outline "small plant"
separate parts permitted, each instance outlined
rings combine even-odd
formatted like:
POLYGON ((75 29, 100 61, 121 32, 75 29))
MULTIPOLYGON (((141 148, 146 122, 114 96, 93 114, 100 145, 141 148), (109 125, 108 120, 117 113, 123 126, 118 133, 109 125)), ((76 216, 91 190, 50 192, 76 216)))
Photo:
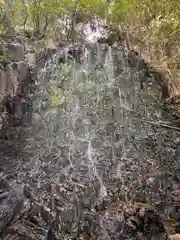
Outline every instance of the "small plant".
POLYGON ((6 62, 10 60, 8 56, 6 55, 0 55, 0 62, 6 62))
POLYGON ((64 93, 62 89, 58 89, 52 88, 51 91, 51 105, 54 106, 58 106, 62 105, 65 101, 65 97, 64 93))
POLYGON ((80 92, 85 92, 86 93, 90 91, 94 91, 92 90, 96 89, 97 86, 95 82, 91 81, 87 81, 83 83, 80 83, 78 87, 78 88, 80 92))
POLYGON ((72 92, 67 90, 64 90, 60 88, 51 87, 50 94, 51 92, 51 106, 55 107, 58 106, 62 106, 67 100, 68 102, 69 97, 71 96, 72 92))

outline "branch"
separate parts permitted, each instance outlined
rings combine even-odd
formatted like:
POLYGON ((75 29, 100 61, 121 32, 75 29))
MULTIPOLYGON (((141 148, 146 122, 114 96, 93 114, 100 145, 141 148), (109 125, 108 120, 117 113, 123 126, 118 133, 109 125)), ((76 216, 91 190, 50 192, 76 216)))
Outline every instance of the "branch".
POLYGON ((145 122, 152 125, 159 126, 165 128, 167 128, 175 130, 180 131, 180 128, 173 126, 169 125, 159 122, 155 122, 142 119, 142 120, 140 121, 145 122))
POLYGON ((0 24, 2 24, 6 17, 6 12, 5 12, 3 17, 0 22, 0 24))
POLYGON ((40 39, 44 37, 47 31, 48 26, 49 22, 48 19, 49 21, 48 14, 45 18, 45 23, 43 29, 42 35, 41 35, 40 39))

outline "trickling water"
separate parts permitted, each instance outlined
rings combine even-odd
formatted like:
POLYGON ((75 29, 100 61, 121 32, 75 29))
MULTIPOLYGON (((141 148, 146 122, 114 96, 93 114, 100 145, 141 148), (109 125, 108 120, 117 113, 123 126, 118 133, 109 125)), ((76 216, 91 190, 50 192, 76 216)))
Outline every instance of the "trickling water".
POLYGON ((93 26, 94 31, 93 29, 92 31, 92 25, 91 23, 86 25, 86 27, 84 29, 85 39, 89 42, 94 43, 92 42, 97 42, 97 39, 101 37, 102 37, 102 33, 104 32, 103 29, 103 24, 100 24, 100 23, 99 19, 98 21, 94 21, 93 26))
POLYGON ((105 67, 107 76, 107 86, 111 88, 114 84, 115 79, 114 78, 114 69, 113 62, 112 53, 112 49, 109 45, 108 50, 107 55, 106 55, 104 67, 105 67))
POLYGON ((89 168, 90 169, 92 168, 93 173, 97 178, 100 184, 100 190, 99 192, 100 198, 106 197, 107 195, 106 187, 104 186, 103 182, 98 173, 96 166, 96 159, 97 161, 95 154, 95 152, 93 152, 92 147, 91 141, 88 141, 88 146, 87 153, 89 168))
MULTIPOLYGON (((52 60, 48 61, 38 77, 37 90, 35 96, 33 122, 30 128, 30 137, 25 141, 26 146, 21 151, 21 163, 17 168, 19 181, 28 183, 40 199, 47 195, 52 194, 47 192, 47 185, 54 185, 58 190, 59 202, 53 204, 53 209, 58 208, 61 221, 59 228, 62 234, 68 231, 63 230, 63 225, 68 226, 70 236, 76 234, 84 220, 89 217, 93 223, 92 227, 97 233, 92 233, 91 239, 111 239, 105 230, 105 226, 99 214, 95 212, 96 207, 102 202, 108 199, 115 201, 120 198, 124 202, 133 200, 154 203, 162 200, 161 192, 157 192, 153 184, 149 185, 149 173, 155 168, 159 169, 167 165, 171 169, 171 165, 167 160, 175 161, 175 156, 179 149, 166 142, 167 138, 173 139, 176 135, 166 129, 157 128, 152 124, 147 124, 146 120, 152 122, 157 120, 157 113, 161 119, 161 111, 159 105, 159 96, 151 96, 142 91, 136 69, 131 69, 126 58, 126 50, 94 43, 89 43, 84 48, 84 54, 80 62, 68 59, 66 50, 65 63, 57 64, 58 54, 54 56, 52 60), (174 151, 174 155, 169 156, 168 148, 174 151), (102 237, 97 237, 98 232, 102 237)), ((52 209, 52 205, 47 200, 46 204, 52 209)))

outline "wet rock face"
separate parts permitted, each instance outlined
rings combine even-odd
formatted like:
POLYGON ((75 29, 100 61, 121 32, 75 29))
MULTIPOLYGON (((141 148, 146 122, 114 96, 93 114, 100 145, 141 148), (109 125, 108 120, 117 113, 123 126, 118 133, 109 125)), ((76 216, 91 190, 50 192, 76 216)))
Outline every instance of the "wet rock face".
MULTIPOLYGON (((72 91, 71 96, 68 100, 68 106, 64 106, 60 109, 50 108, 38 115, 34 123, 32 134, 33 138, 28 143, 35 158, 29 158, 28 152, 26 159, 22 159, 23 170, 19 168, 19 158, 16 170, 23 180, 35 188, 38 186, 38 198, 45 198, 42 193, 49 196, 45 200, 52 211, 58 213, 57 229, 66 234, 68 239, 82 231, 81 237, 84 232, 91 239, 107 240, 111 239, 130 240, 167 240, 165 230, 159 215, 153 210, 149 208, 134 208, 127 211, 108 216, 100 210, 104 207, 97 205, 99 198, 104 201, 110 198, 115 202, 117 198, 126 202, 132 199, 152 203, 159 187, 155 180, 149 177, 147 183, 144 176, 148 170, 148 166, 153 167, 156 150, 160 152, 160 147, 166 156, 166 148, 161 142, 165 142, 166 138, 159 129, 141 125, 141 118, 152 120, 151 116, 143 112, 145 104, 139 99, 141 79, 135 78, 135 74, 130 77, 129 73, 147 67, 141 62, 137 63, 132 57, 127 62, 122 59, 126 52, 119 52, 110 48, 102 46, 102 51, 95 43, 90 49, 88 57, 81 44, 58 50, 54 49, 45 50, 41 57, 42 65, 49 75, 49 67, 53 69, 52 62, 46 67, 46 62, 58 52, 57 56, 60 64, 68 59, 78 77, 73 78, 70 72, 66 79, 70 79, 65 89, 72 91), (102 66, 98 71, 85 74, 78 69, 74 68, 74 62, 81 62, 81 58, 87 60, 82 67, 89 63, 89 69, 94 68, 100 62, 102 66), (87 82, 98 84, 98 91, 92 86, 87 91, 76 91, 87 82), (56 196, 51 190, 45 192, 45 187, 49 182, 57 182, 56 196), (38 143, 44 148, 46 152, 41 152, 42 159, 38 159, 38 168, 36 163, 39 155, 38 143), (120 55, 119 61, 112 67, 113 55, 120 55), (113 75, 113 70, 121 64, 122 71, 113 75), (49 145, 44 146, 44 141, 49 140, 52 144, 51 153, 49 145), (46 120, 46 127, 42 126, 41 115, 46 120), (127 64, 128 72, 123 69, 123 64, 127 64), (162 138, 156 138, 157 133, 161 134, 162 138), (31 164, 23 164, 27 159, 31 164), (156 142, 160 143, 156 149, 156 142), (26 173, 33 173, 32 177, 26 173), (39 194, 39 185, 42 190, 39 194), (74 91, 74 81, 76 86, 74 91), (154 194, 150 196, 152 190, 154 194), (116 81, 112 80, 117 77, 116 81)), ((8 123, 15 125, 21 124, 22 117, 28 108, 26 99, 30 92, 31 78, 27 64, 21 63, 7 65, 1 72, 6 84, 4 88, 2 110, 8 114, 8 123)), ((148 100, 146 110, 155 117, 151 108, 155 108, 157 101, 148 100)), ((32 52, 28 60, 38 69, 38 61, 32 52)), ((48 96, 38 95, 37 102, 48 101, 48 96), (47 96, 47 100, 43 99, 47 96)), ((58 82, 63 81, 65 76, 58 76, 58 82)), ((166 189, 166 184, 161 184, 161 189, 166 189)), ((11 153, 12 160, 14 163, 14 155, 11 153)), ((164 159, 167 165, 168 159, 164 159)))
POLYGON ((67 62, 68 60, 70 61, 74 61, 77 63, 81 64, 84 60, 86 57, 86 46, 85 46, 82 44, 76 44, 68 46, 62 43, 63 44, 59 44, 57 47, 51 48, 47 48, 43 49, 40 53, 29 53, 26 55, 26 59, 29 65, 30 64, 31 66, 35 65, 37 69, 43 68, 48 61, 49 60, 53 60, 54 57, 54 55, 57 60, 57 64, 63 64, 67 62))
POLYGON ((120 37, 116 34, 112 34, 114 33, 110 34, 107 38, 100 38, 98 39, 98 43, 107 44, 110 46, 112 46, 116 41, 120 40, 120 37))
POLYGON ((85 48, 80 45, 75 45, 77 46, 70 47, 68 51, 68 58, 71 59, 75 59, 76 61, 80 63, 82 62, 84 58, 85 48))
POLYGON ((3 118, 3 122, 1 126, 1 131, 4 126, 9 124, 14 126, 15 125, 21 125, 24 114, 28 111, 29 105, 29 101, 28 96, 30 95, 32 82, 31 74, 30 70, 28 66, 25 62, 21 61, 22 62, 12 63, 8 64, 3 70, 0 70, 0 94, 1 98, 0 100, 1 114, 1 118, 3 118))

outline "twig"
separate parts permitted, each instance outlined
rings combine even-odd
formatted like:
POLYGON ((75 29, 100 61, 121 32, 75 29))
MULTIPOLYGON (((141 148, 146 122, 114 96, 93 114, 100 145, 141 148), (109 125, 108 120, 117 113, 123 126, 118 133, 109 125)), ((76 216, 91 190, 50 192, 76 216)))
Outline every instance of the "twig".
POLYGON ((0 24, 2 24, 6 17, 6 12, 5 12, 0 22, 0 24))
POLYGON ((152 125, 158 126, 171 129, 175 130, 180 131, 180 128, 173 126, 169 125, 159 122, 154 122, 143 119, 140 121, 148 123, 152 125))

